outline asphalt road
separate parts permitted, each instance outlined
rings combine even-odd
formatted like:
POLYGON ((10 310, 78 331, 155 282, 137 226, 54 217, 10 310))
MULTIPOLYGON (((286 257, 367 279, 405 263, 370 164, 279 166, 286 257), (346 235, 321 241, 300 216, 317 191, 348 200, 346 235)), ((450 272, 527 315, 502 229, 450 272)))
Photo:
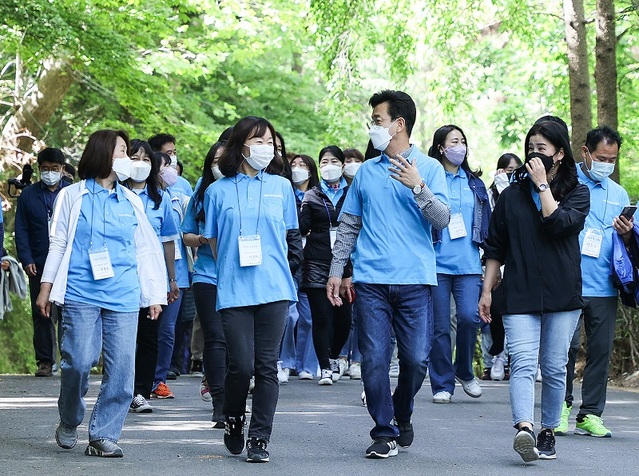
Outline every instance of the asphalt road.
POLYGON ((199 378, 184 376, 169 384, 177 397, 173 400, 152 401, 155 411, 151 414, 129 414, 120 442, 125 454, 123 459, 106 459, 84 456, 87 439, 87 419, 99 387, 99 377, 92 377, 85 420, 79 429, 80 441, 74 449, 67 451, 56 446, 53 433, 58 420, 57 401, 60 378, 47 379, 24 376, 0 376, 0 475, 68 476, 73 475, 150 475, 161 476, 232 474, 305 475, 491 475, 639 475, 639 393, 610 389, 604 421, 614 434, 609 440, 573 435, 575 411, 571 420, 571 434, 557 438, 558 460, 540 461, 525 465, 512 448, 513 439, 507 382, 481 382, 485 393, 479 400, 467 397, 458 385, 451 405, 432 404, 430 387, 426 383, 417 397, 413 422, 416 436, 414 444, 389 460, 369 460, 364 457, 372 421, 360 401, 360 381, 343 380, 330 387, 319 387, 315 381, 300 381, 293 377, 288 385, 282 386, 270 445, 271 463, 249 465, 243 457, 229 456, 222 444, 223 430, 211 429, 211 406, 199 398, 199 378))

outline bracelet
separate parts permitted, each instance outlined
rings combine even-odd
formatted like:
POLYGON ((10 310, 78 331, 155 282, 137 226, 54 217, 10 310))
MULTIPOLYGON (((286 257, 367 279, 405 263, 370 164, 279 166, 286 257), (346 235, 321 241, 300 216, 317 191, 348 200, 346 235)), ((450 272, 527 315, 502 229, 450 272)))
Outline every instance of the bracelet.
POLYGON ((170 278, 169 280, 169 284, 171 282, 175 282, 178 280, 175 278, 170 278))

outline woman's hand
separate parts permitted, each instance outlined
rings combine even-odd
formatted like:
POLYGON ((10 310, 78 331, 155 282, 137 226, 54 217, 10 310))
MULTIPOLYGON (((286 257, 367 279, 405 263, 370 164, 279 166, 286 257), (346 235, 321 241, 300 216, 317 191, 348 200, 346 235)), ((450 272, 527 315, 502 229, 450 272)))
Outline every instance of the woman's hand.
POLYGON ((478 306, 479 315, 483 322, 488 323, 492 322, 491 313, 492 296, 491 292, 485 292, 483 291, 480 298, 478 306))
POLYGON ((161 305, 155 304, 150 306, 149 307, 149 312, 147 317, 152 320, 157 320, 159 316, 162 311, 162 309, 161 305))
POLYGON ((174 280, 170 282, 170 290, 168 294, 167 295, 167 300, 169 304, 175 301, 179 298, 180 292, 179 288, 176 281, 174 280))
POLYGON ((42 314, 43 315, 48 318, 50 317, 51 303, 49 299, 52 286, 52 283, 41 282, 40 292, 37 297, 36 301, 36 305, 42 314))
POLYGON ((529 160, 525 165, 529 175, 536 187, 543 183, 547 183, 547 177, 545 168, 540 158, 535 157, 529 160))

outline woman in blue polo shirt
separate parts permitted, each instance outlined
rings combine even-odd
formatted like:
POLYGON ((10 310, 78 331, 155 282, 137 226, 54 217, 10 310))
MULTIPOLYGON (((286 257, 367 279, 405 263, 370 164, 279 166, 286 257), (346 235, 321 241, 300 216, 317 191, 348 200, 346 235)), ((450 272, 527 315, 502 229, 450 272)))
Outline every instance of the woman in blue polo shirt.
POLYGON ((441 162, 445 170, 451 217, 448 227, 433 232, 433 239, 436 253, 438 285, 433 290, 434 331, 429 370, 434 403, 449 403, 454 392, 455 380, 459 381, 466 393, 473 398, 481 397, 482 390, 473 372, 473 357, 480 323, 477 306, 479 299, 482 272, 479 251, 487 232, 491 212, 486 187, 479 178, 481 171, 471 171, 468 162, 468 150, 466 136, 460 128, 454 125, 444 125, 435 132, 429 155, 441 162), (450 333, 450 300, 451 292, 455 301, 457 321, 455 363, 453 357, 450 333))
MULTIPOLYGON (((247 462, 265 462, 270 459, 266 448, 270 438, 279 389, 277 374, 278 353, 284 328, 289 301, 297 300, 292 274, 297 270, 289 268, 288 249, 301 249, 294 195, 289 180, 264 172, 275 156, 275 129, 266 119, 248 116, 236 124, 219 162, 219 167, 224 177, 207 188, 204 201, 206 220, 203 236, 208 239, 217 262, 217 309, 221 313, 228 353, 228 368, 225 381, 224 413, 226 418, 225 447, 233 454, 240 454, 244 448, 244 415, 250 377, 254 368, 255 382, 252 416, 248 431, 247 462)), ((297 260, 291 260, 292 267, 296 266, 297 260)))
POLYGON ((86 407, 84 396, 88 390, 90 369, 103 355, 103 380, 89 423, 89 444, 85 451, 87 455, 107 457, 122 457, 122 450, 117 444, 133 396, 135 339, 140 308, 148 308, 148 319, 156 320, 166 299, 166 278, 162 249, 147 218, 141 199, 116 181, 129 178, 131 171, 131 160, 127 157, 128 138, 123 131, 102 130, 91 134, 78 166, 78 173, 82 181, 62 189, 55 202, 50 227, 50 244, 37 303, 44 316, 49 316, 51 301, 62 306, 60 347, 61 359, 61 385, 59 402, 60 422, 56 431, 56 441, 61 448, 71 449, 77 444, 77 427, 82 422, 86 407))
POLYGON ((213 411, 212 420, 215 428, 224 428, 225 422, 223 409, 224 397, 224 380, 226 372, 226 345, 221 317, 212 304, 216 301, 217 291, 217 276, 216 263, 207 240, 203 236, 206 219, 204 208, 204 194, 209 185, 221 177, 218 164, 219 158, 224 150, 223 142, 217 142, 210 149, 204 161, 202 177, 198 181, 186 211, 181 227, 185 244, 198 250, 193 267, 192 289, 196 307, 202 329, 204 340, 203 358, 205 377, 212 399, 213 411))
MULTIPOLYGON (((147 142, 135 139, 131 143, 131 177, 124 183, 127 187, 139 196, 142 201, 146 214, 159 240, 163 247, 170 285, 169 301, 173 301, 179 292, 175 279, 174 257, 175 253, 175 241, 178 235, 177 225, 172 214, 170 196, 161 190, 159 183, 160 160, 152 150, 147 142)), ((148 320, 148 309, 140 309, 138 320, 135 372, 135 379, 134 398, 130 406, 130 412, 141 413, 151 413, 153 409, 147 400, 151 397, 158 354, 158 335, 159 323, 165 317, 163 312, 159 320, 148 320)))

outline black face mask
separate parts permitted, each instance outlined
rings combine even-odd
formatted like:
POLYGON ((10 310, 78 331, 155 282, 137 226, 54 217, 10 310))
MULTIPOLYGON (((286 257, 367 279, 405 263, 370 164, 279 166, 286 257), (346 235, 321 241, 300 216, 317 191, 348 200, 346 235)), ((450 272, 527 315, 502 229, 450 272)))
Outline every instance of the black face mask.
POLYGON ((546 173, 548 173, 553 166, 554 164, 553 158, 552 156, 548 156, 540 153, 530 153, 527 157, 526 162, 528 162, 533 158, 537 157, 541 160, 544 166, 546 173))

